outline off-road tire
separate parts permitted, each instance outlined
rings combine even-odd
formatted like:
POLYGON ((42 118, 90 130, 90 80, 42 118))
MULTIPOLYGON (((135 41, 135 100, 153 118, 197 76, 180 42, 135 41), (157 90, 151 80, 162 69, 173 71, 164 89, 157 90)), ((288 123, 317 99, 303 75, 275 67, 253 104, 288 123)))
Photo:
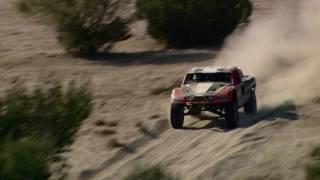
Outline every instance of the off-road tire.
POLYGON ((255 114, 257 111, 257 102, 256 98, 255 91, 252 91, 250 94, 250 96, 248 100, 244 105, 244 110, 245 114, 255 114))
POLYGON ((181 129, 183 127, 184 119, 184 111, 185 105, 181 104, 173 104, 175 103, 171 104, 170 112, 170 116, 169 119, 171 120, 169 120, 172 127, 172 128, 177 129, 181 129))
POLYGON ((226 104, 225 111, 225 116, 226 124, 228 128, 233 129, 239 127, 239 114, 238 105, 236 101, 235 101, 231 103, 227 105, 226 104))

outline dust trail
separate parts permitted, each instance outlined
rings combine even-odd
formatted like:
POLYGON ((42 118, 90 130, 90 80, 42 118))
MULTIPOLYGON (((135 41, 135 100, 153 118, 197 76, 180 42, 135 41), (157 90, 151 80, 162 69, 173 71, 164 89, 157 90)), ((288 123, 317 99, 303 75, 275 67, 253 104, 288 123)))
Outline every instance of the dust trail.
POLYGON ((218 57, 216 64, 223 65, 235 65, 241 67, 245 72, 256 76, 258 80, 258 94, 261 104, 266 105, 277 105, 289 100, 298 103, 302 103, 316 96, 320 96, 320 1, 316 0, 309 0, 307 1, 298 1, 294 10, 288 11, 281 9, 281 11, 277 11, 273 14, 263 18, 254 20, 247 29, 232 37, 227 41, 224 48, 218 57))

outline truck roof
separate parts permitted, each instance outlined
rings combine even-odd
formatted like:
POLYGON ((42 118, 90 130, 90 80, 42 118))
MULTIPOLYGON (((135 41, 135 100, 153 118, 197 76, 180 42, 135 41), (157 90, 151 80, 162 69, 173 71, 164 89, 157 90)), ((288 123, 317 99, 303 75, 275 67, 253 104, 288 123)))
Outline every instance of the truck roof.
POLYGON ((217 73, 221 72, 228 73, 233 71, 234 70, 238 69, 237 67, 233 66, 229 67, 213 66, 208 66, 204 67, 195 67, 191 69, 188 73, 217 73))

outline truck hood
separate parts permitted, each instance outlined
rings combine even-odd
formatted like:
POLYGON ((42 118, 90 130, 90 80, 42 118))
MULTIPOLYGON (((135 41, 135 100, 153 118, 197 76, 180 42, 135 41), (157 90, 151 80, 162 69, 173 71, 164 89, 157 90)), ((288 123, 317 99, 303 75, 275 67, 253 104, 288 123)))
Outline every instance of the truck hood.
POLYGON ((228 85, 228 83, 219 82, 216 82, 212 83, 192 83, 183 85, 182 88, 183 91, 186 96, 197 96, 212 95, 216 93, 222 89, 224 87, 228 85))

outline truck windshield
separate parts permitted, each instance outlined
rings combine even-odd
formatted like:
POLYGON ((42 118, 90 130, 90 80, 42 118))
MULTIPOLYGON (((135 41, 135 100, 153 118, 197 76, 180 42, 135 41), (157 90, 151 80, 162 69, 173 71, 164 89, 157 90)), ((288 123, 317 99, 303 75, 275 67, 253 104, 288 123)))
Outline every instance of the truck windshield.
POLYGON ((220 82, 231 83, 231 74, 229 73, 189 73, 191 74, 187 74, 184 83, 186 84, 196 82, 220 82))

